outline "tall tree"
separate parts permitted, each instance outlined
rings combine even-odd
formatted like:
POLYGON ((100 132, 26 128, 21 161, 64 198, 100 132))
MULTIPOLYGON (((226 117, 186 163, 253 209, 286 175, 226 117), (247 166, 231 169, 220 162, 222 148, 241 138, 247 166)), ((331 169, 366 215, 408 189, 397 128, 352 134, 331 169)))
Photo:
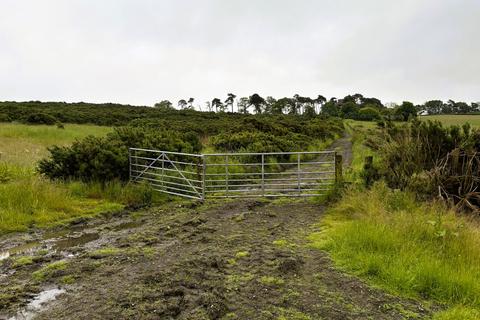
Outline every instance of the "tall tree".
POLYGON ((295 105, 293 109, 290 113, 296 114, 299 113, 301 114, 302 110, 301 111, 302 106, 301 99, 302 101, 302 97, 298 94, 296 94, 293 96, 294 102, 295 100, 295 105))
POLYGON ((272 112, 272 108, 276 102, 277 100, 271 96, 267 96, 265 100, 265 102, 264 113, 271 114, 272 112))
POLYGON ((247 97, 242 97, 238 100, 237 104, 237 108, 240 113, 244 113, 244 114, 248 113, 249 102, 249 98, 247 97))
POLYGON ((321 112, 323 114, 330 116, 338 117, 340 115, 340 111, 338 107, 336 98, 331 98, 330 100, 323 105, 321 112))
POLYGON ((195 99, 193 98, 189 98, 188 102, 189 108, 189 109, 193 109, 193 104, 195 99))
POLYGON ((216 108, 215 109, 215 112, 218 112, 220 107, 220 111, 222 111, 223 105, 222 101, 218 98, 214 98, 212 101, 212 107, 216 108))
POLYGON ((406 101, 404 101, 395 111, 395 112, 403 121, 407 121, 411 118, 417 116, 417 110, 414 104, 410 102, 406 101))
POLYGON ((225 101, 225 103, 227 106, 231 106, 231 111, 233 114, 234 110, 233 109, 234 101, 236 97, 236 95, 231 93, 228 93, 227 98, 225 101))
POLYGON ((185 109, 185 108, 187 105, 187 101, 183 99, 182 99, 178 101, 178 107, 181 109, 185 109))
POLYGON ((444 103, 440 100, 431 100, 426 102, 425 103, 423 109, 429 114, 439 114, 443 111, 442 110, 444 103))
POLYGON ((249 105, 253 105, 254 107, 255 112, 258 114, 262 113, 263 109, 263 107, 265 104, 266 103, 264 99, 259 95, 255 93, 249 97, 249 105))
POLYGON ((170 101, 166 100, 163 100, 153 106, 158 109, 160 109, 166 111, 166 110, 170 110, 174 109, 172 103, 170 101))
POLYGON ((471 105, 472 112, 480 112, 480 102, 472 102, 471 105))
POLYGON ((326 102, 327 100, 324 96, 320 95, 318 95, 318 97, 314 100, 315 102, 319 107, 317 113, 320 114, 321 112, 321 110, 323 106, 326 102))
POLYGON ((352 96, 354 98, 354 102, 359 105, 364 103, 364 98, 362 94, 357 93, 352 96))
POLYGON ((278 99, 271 107, 271 113, 276 114, 283 114, 284 112, 288 112, 291 108, 291 106, 295 105, 295 103, 294 99, 285 97, 284 98, 278 99))
POLYGON ((456 102, 455 105, 455 113, 462 114, 467 114, 471 112, 472 111, 470 105, 464 102, 456 102))

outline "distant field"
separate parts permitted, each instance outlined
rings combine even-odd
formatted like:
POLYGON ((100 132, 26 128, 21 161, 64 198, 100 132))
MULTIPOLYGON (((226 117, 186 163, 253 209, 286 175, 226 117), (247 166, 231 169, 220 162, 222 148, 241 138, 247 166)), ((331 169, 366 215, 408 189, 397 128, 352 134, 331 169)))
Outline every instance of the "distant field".
POLYGON ((98 126, 92 125, 81 125, 69 124, 65 125, 65 129, 60 129, 55 126, 14 124, 8 123, 0 123, 0 160, 24 166, 31 166, 47 154, 47 147, 53 145, 66 145, 70 144, 76 139, 80 139, 89 135, 102 136, 113 130, 109 127, 98 126))
POLYGON ((425 116, 421 116, 420 119, 425 120, 436 120, 440 121, 445 125, 462 125, 468 122, 472 127, 475 127, 480 128, 480 114, 476 115, 439 115, 425 116))

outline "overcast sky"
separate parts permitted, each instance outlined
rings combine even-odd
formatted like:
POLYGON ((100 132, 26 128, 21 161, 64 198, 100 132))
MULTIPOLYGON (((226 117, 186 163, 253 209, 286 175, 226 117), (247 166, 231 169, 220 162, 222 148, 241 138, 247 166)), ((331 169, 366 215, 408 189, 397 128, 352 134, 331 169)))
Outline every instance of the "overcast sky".
POLYGON ((480 0, 211 0, 0 0, 0 100, 18 100, 112 102, 151 105, 163 99, 175 100, 192 97, 201 102, 217 97, 224 99, 229 91, 243 97, 256 92, 264 96, 282 97, 294 95, 340 97, 357 92, 380 98, 384 102, 409 100, 419 102, 434 98, 473 101, 480 101, 480 0))

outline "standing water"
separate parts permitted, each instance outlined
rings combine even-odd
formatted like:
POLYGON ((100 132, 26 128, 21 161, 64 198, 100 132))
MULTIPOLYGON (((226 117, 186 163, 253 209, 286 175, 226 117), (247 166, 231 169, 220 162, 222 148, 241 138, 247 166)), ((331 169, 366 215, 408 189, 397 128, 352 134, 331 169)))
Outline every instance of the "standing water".
POLYGON ((55 288, 53 289, 45 290, 38 294, 24 309, 19 312, 14 316, 9 318, 9 320, 29 320, 33 319, 36 314, 44 309, 45 309, 47 303, 55 300, 57 296, 65 292, 66 291, 62 289, 55 288))

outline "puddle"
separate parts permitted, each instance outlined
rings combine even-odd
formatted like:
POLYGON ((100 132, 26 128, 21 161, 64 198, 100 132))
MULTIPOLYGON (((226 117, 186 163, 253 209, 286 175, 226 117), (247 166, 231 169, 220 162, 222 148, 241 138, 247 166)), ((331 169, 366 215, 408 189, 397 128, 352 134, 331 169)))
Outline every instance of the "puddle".
POLYGON ((92 241, 99 239, 100 237, 98 233, 85 233, 78 237, 71 237, 62 239, 54 242, 53 247, 52 245, 52 250, 61 251, 63 251, 72 247, 73 247, 85 244, 92 241))
POLYGON ((33 319, 36 314, 44 309, 45 309, 45 305, 49 302, 54 301, 57 297, 59 295, 66 291, 62 289, 55 288, 53 289, 45 290, 36 295, 34 299, 28 303, 28 305, 14 316, 9 318, 8 320, 28 320, 33 319))
POLYGON ((81 225, 77 226, 69 226, 68 228, 54 231, 49 231, 45 232, 42 238, 43 240, 47 240, 59 238, 64 238, 72 235, 72 234, 81 232, 89 226, 86 225, 81 225))
POLYGON ((119 231, 127 229, 135 228, 140 226, 144 224, 143 223, 139 221, 131 221, 133 222, 128 222, 120 224, 114 227, 113 228, 114 231, 119 231))
MULTIPOLYGON (((52 233, 45 237, 44 237, 43 241, 35 241, 24 244, 5 251, 0 251, 0 261, 4 260, 12 256, 19 254, 32 254, 36 251, 42 248, 47 250, 50 252, 59 252, 64 251, 72 247, 82 245, 100 238, 100 235, 97 233, 86 233, 81 235, 77 237, 63 237, 65 238, 50 237, 54 234, 52 233)), ((67 233, 63 234, 67 236, 67 233)))
POLYGON ((6 259, 11 256, 18 254, 23 254, 28 253, 26 254, 33 252, 40 247, 41 243, 37 241, 33 241, 35 242, 30 242, 13 248, 5 251, 1 251, 0 254, 0 261, 6 259))
POLYGON ((8 258, 10 256, 10 252, 8 251, 4 251, 6 252, 0 252, 0 261, 1 261, 8 258))

